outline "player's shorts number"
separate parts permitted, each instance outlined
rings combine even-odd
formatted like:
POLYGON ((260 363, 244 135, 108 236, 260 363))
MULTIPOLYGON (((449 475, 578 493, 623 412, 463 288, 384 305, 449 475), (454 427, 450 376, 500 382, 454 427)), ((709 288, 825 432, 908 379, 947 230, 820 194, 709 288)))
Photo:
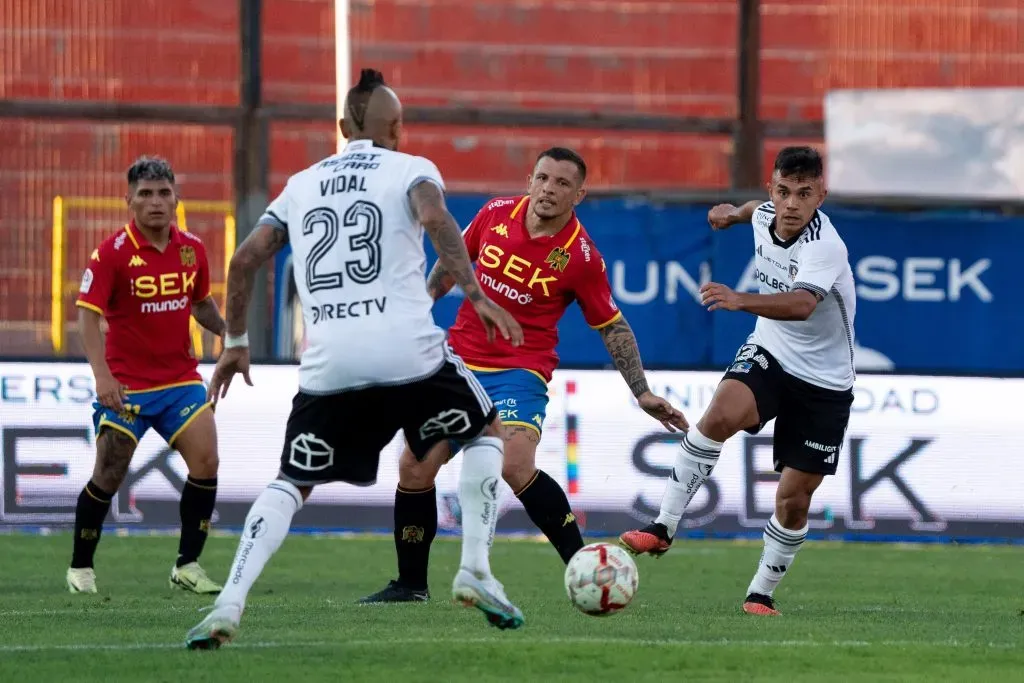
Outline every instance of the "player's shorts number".
POLYGON ((381 256, 382 214, 378 205, 361 200, 350 205, 340 221, 337 213, 329 207, 320 207, 309 211, 303 219, 302 236, 310 236, 318 226, 322 226, 323 234, 312 247, 307 258, 306 283, 309 292, 339 288, 343 287, 343 273, 339 271, 318 272, 319 263, 334 247, 340 235, 340 227, 361 230, 349 238, 349 246, 353 255, 358 255, 357 259, 345 262, 345 272, 357 284, 368 284, 379 276, 381 268, 381 256))

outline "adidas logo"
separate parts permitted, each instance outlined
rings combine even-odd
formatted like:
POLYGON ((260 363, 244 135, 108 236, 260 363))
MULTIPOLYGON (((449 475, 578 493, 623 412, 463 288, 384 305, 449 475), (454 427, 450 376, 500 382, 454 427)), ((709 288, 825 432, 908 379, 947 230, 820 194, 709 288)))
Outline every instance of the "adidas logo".
POLYGON ((131 257, 128 264, 130 267, 147 266, 146 262, 138 255, 136 254, 131 257))

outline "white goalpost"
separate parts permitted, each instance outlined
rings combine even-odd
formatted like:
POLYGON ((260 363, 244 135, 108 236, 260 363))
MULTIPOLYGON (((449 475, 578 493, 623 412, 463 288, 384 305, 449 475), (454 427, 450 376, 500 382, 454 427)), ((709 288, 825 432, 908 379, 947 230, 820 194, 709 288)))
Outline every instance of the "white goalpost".
POLYGON ((349 23, 349 0, 335 0, 335 24, 336 98, 336 111, 335 132, 338 152, 344 148, 345 142, 337 123, 343 116, 344 101, 348 90, 351 86, 351 57, 349 23))

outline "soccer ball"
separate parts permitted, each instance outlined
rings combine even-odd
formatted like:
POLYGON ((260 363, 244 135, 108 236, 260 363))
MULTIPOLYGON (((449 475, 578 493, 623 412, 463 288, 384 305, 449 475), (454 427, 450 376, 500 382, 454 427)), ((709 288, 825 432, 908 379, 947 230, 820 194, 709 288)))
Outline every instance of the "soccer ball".
POLYGON ((575 607, 586 615, 603 616, 620 611, 629 605, 638 587, 638 572, 634 561, 626 551, 617 546, 606 543, 594 543, 583 548, 572 557, 565 572, 565 587, 570 600, 575 607))

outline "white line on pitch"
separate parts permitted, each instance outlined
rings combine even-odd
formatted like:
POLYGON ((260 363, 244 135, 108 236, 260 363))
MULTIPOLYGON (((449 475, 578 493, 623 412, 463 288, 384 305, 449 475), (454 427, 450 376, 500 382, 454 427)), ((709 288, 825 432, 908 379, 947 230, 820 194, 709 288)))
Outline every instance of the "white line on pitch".
MULTIPOLYGON (((884 641, 844 640, 834 641, 795 640, 746 640, 728 639, 710 640, 609 638, 595 637, 549 637, 527 638, 511 635, 506 638, 459 638, 441 639, 435 638, 279 642, 241 642, 226 646, 227 649, 321 648, 368 647, 392 647, 396 645, 437 644, 462 645, 520 645, 567 644, 623 645, 657 647, 827 647, 923 647, 1017 649, 1020 645, 1013 643, 983 643, 952 640, 944 641, 884 641)), ((97 643, 93 644, 56 644, 0 645, 0 652, 115 651, 183 649, 183 643, 139 643, 109 644, 97 643)))

